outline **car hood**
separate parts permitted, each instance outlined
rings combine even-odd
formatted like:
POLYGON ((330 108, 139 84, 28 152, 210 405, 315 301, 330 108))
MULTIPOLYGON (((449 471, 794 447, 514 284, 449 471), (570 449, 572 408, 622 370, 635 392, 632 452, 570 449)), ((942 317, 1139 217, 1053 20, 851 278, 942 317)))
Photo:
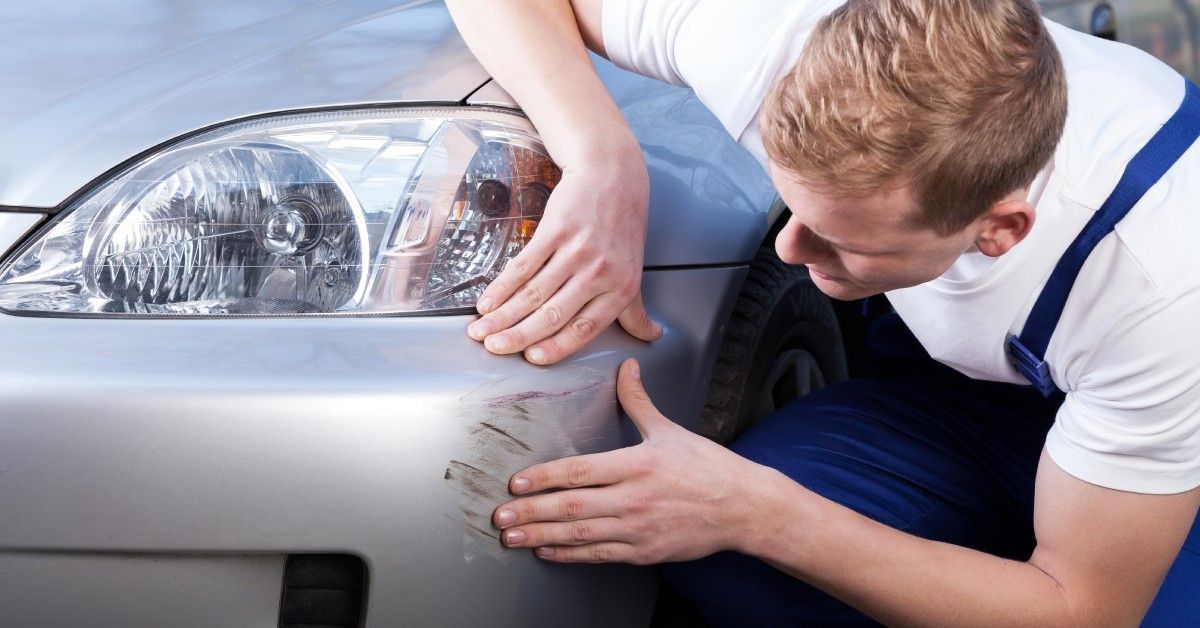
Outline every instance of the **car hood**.
POLYGON ((28 0, 0 4, 0 139, 0 206, 51 208, 62 204, 92 181, 139 154, 179 136, 231 120, 276 111, 361 104, 459 102, 489 78, 465 46, 441 2, 387 0, 113 0, 81 2, 74 0, 28 0))

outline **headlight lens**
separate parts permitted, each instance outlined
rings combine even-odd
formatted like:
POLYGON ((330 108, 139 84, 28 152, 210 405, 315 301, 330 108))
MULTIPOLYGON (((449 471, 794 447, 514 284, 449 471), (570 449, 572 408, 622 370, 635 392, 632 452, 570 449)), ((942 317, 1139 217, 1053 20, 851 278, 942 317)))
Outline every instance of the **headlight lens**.
POLYGON ((13 312, 106 315, 260 315, 396 313, 445 310, 473 306, 481 291, 532 237, 551 191, 561 177, 527 120, 512 114, 463 108, 430 108, 303 114, 241 123, 194 137, 141 161, 76 203, 65 217, 0 272, 0 308, 13 312))

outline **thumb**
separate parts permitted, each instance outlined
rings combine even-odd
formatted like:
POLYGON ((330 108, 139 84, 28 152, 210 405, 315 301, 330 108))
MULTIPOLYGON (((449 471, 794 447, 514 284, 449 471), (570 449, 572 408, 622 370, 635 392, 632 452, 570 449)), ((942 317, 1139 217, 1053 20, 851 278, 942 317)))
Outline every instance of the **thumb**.
POLYGON ((663 327, 650 318, 644 306, 640 292, 617 318, 622 328, 631 335, 641 340, 649 342, 659 339, 663 333, 663 327))
POLYGON ((629 416, 644 439, 648 439, 656 432, 672 423, 656 409, 644 388, 640 376, 640 368, 638 362, 632 358, 625 361, 621 366, 618 374, 617 389, 618 398, 622 407, 629 416))

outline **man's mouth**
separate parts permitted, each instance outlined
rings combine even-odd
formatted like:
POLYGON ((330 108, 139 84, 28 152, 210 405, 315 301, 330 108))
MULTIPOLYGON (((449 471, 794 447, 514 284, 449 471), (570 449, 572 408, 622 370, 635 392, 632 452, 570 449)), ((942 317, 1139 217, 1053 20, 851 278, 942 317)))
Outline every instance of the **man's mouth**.
POLYGON ((810 274, 818 278, 826 281, 837 282, 841 282, 842 279, 832 276, 826 274, 821 272, 810 266, 808 269, 810 274))

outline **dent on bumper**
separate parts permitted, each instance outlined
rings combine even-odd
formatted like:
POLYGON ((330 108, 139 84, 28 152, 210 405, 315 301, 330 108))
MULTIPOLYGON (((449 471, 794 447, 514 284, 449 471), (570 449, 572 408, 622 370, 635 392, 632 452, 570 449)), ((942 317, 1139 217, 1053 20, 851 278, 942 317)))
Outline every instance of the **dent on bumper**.
POLYGON ((641 358, 649 390, 664 413, 694 428, 723 322, 746 270, 729 268, 648 272, 643 286, 648 307, 668 333, 650 347, 612 328, 576 358, 552 368, 532 367, 518 357, 493 357, 465 335, 466 318, 138 321, 0 317, 0 552, 91 552, 141 555, 195 553, 280 555, 291 552, 343 552, 361 555, 370 567, 368 624, 442 624, 566 622, 589 626, 645 621, 654 594, 651 573, 624 566, 586 567, 545 564, 525 552, 501 549, 489 521, 492 508, 507 497, 506 482, 511 473, 537 461, 619 447, 636 441, 636 430, 619 416, 613 386, 616 367, 628 355, 641 358))

